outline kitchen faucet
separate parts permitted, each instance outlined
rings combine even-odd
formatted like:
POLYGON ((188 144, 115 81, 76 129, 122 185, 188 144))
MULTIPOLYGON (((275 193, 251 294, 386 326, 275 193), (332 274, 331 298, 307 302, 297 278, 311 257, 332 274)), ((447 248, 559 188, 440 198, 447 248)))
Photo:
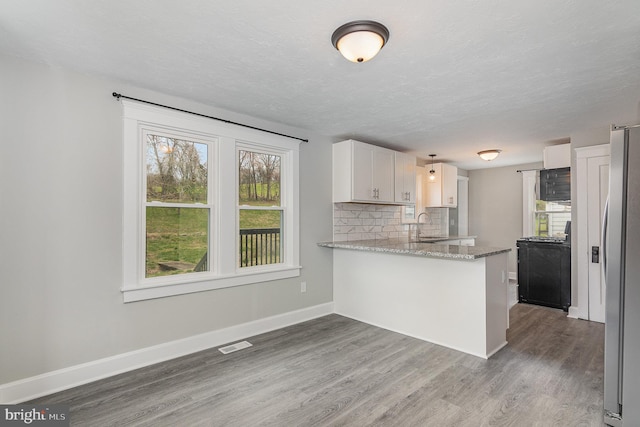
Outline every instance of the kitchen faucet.
POLYGON ((426 211, 423 211, 418 215, 416 223, 416 235, 415 240, 418 241, 419 241, 420 237, 420 219, 422 215, 427 215, 428 219, 429 217, 429 222, 431 225, 431 218, 430 214, 426 211))

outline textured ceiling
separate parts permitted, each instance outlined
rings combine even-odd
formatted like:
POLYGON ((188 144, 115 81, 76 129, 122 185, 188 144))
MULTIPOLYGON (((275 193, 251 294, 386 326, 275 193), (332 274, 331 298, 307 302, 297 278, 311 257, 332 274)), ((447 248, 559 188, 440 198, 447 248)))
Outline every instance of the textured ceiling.
POLYGON ((425 159, 430 152, 467 169, 541 161, 543 146, 568 140, 573 132, 616 123, 625 124, 639 121, 640 81, 640 0, 426 0, 390 1, 210 0, 0 0, 0 52, 125 81, 131 84, 261 118, 302 128, 339 139, 354 138, 414 153, 425 159), (390 40, 378 56, 365 64, 348 63, 332 46, 329 38, 336 27, 358 18, 380 21, 390 29, 390 40), (501 148, 504 154, 489 164, 480 160, 475 153, 488 148, 501 148))

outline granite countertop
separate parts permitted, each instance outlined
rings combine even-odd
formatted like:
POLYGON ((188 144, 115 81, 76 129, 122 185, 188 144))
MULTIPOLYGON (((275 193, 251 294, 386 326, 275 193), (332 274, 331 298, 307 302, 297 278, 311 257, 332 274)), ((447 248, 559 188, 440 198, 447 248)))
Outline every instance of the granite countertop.
POLYGON ((338 242, 322 242, 317 244, 319 246, 337 249, 345 249, 405 255, 419 256, 435 258, 444 258, 458 260, 473 260, 511 251, 511 248, 488 247, 482 246, 465 246, 431 243, 415 242, 411 242, 406 239, 380 239, 378 240, 344 241, 338 242))
MULTIPOLYGON (((430 243, 446 241, 450 240, 469 239, 474 239, 478 237, 474 235, 470 236, 468 235, 464 236, 458 235, 452 235, 450 236, 421 236, 418 242, 426 243, 430 243)), ((415 242, 412 239, 411 242, 415 242)))

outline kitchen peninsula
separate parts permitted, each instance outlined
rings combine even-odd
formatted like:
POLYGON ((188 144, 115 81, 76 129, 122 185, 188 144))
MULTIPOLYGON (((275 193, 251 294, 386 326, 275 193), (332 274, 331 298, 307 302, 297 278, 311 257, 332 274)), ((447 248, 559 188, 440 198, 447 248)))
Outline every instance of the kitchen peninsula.
POLYGON ((506 331, 508 327, 507 280, 507 253, 512 249, 410 242, 406 239, 381 239, 341 242, 323 242, 318 245, 333 249, 333 270, 334 307, 336 313, 377 326, 484 358, 488 358, 506 345, 506 331))

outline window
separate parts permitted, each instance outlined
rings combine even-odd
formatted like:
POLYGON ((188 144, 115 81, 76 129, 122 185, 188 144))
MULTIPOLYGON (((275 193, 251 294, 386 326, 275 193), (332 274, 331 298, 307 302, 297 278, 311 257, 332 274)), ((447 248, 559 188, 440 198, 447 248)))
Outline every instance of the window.
POLYGON ((203 140, 199 142, 179 138, 189 138, 185 136, 174 136, 160 130, 143 129, 142 138, 146 143, 145 177, 146 197, 143 203, 145 207, 145 278, 209 271, 208 255, 209 251, 210 223, 212 207, 208 190, 209 162, 208 156, 210 146, 215 140, 203 140))
POLYGON ((566 222, 571 220, 571 205, 570 201, 564 202, 554 202, 538 200, 536 189, 539 184, 539 172, 535 170, 522 171, 523 181, 523 236, 560 237, 564 237, 566 222))
POLYGON ((570 202, 555 202, 536 200, 535 204, 536 208, 534 214, 535 214, 534 225, 534 236, 551 237, 564 237, 566 222, 571 220, 571 207, 570 202))
POLYGON ((281 155, 271 153, 257 152, 242 149, 238 149, 238 156, 239 183, 238 194, 239 235, 240 239, 238 265, 242 268, 260 265, 277 264, 282 262, 282 249, 281 240, 284 211, 280 196, 281 192, 280 180, 281 176, 280 168, 282 159, 281 155))
POLYGON ((166 109, 123 100, 124 110, 124 237, 123 258, 124 276, 123 295, 126 302, 208 290, 299 276, 298 142, 266 133, 166 109))

